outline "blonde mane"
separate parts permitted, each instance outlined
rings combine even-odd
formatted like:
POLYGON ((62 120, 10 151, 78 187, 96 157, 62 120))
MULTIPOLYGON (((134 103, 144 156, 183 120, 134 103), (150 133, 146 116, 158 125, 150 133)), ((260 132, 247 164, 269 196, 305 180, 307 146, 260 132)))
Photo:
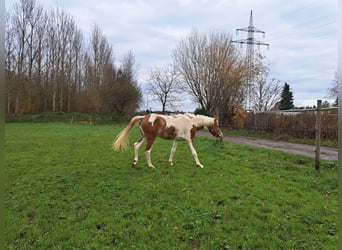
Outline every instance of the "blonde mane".
POLYGON ((191 119, 195 126, 199 127, 203 127, 212 126, 214 122, 214 118, 203 115, 196 115, 188 113, 184 114, 184 116, 186 116, 191 119))

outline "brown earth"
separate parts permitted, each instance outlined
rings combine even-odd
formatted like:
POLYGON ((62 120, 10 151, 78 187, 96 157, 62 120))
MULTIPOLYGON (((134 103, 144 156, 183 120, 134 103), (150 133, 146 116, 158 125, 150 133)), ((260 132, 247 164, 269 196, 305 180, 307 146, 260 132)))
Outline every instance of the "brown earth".
MULTIPOLYGON (((293 143, 280 141, 268 140, 256 138, 231 136, 224 136, 224 140, 230 142, 263 148, 278 150, 306 156, 310 157, 315 158, 315 146, 308 145, 304 144, 293 143)), ((336 148, 321 146, 320 151, 320 158, 327 160, 338 160, 338 149, 336 148)), ((211 135, 208 131, 198 131, 198 135, 211 137, 211 135)))

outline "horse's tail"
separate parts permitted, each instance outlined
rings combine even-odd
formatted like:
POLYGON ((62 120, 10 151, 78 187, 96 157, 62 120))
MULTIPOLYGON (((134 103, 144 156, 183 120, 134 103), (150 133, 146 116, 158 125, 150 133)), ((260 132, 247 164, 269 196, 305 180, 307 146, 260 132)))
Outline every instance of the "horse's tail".
POLYGON ((136 116, 134 117, 133 117, 127 126, 118 134, 113 143, 113 145, 112 147, 114 151, 118 151, 121 149, 125 149, 127 148, 129 144, 128 137, 129 133, 132 128, 136 123, 144 118, 144 116, 136 116))

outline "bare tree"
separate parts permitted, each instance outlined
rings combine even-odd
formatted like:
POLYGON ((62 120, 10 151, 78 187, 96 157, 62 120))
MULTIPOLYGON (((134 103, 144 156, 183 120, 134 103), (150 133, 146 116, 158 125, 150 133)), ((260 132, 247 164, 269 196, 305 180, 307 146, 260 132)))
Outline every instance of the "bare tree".
POLYGON ((7 111, 11 112, 12 95, 15 95, 14 107, 14 113, 25 112, 32 112, 35 108, 34 106, 38 99, 34 97, 39 96, 39 83, 40 78, 38 76, 37 71, 41 70, 43 58, 43 50, 42 46, 45 32, 44 28, 46 24, 46 16, 41 6, 34 0, 22 0, 14 5, 13 12, 6 13, 6 57, 7 71, 9 75, 7 75, 9 90, 7 98, 7 111))
POLYGON ((67 112, 71 112, 71 101, 72 97, 76 98, 81 91, 82 79, 82 73, 83 53, 82 49, 83 47, 82 43, 83 39, 82 33, 78 30, 76 26, 73 26, 72 37, 70 48, 68 52, 68 76, 67 74, 68 89, 67 112))
POLYGON ((100 86, 103 84, 104 73, 105 71, 106 66, 112 63, 113 63, 113 53, 111 45, 110 45, 100 29, 97 25, 95 25, 92 32, 90 40, 90 55, 92 66, 92 73, 94 78, 94 82, 93 84, 100 86))
POLYGON ((174 60, 181 77, 181 81, 188 92, 200 106, 204 110, 212 114, 217 113, 224 114, 228 112, 229 106, 234 102, 243 102, 243 94, 244 81, 246 77, 246 65, 239 52, 231 42, 231 38, 229 34, 223 33, 217 33, 201 34, 195 31, 180 42, 174 51, 174 60))
POLYGON ((47 42, 48 46, 46 68, 46 76, 45 80, 47 87, 52 93, 46 96, 52 95, 51 101, 52 111, 57 111, 57 109, 61 111, 67 111, 68 96, 68 92, 70 88, 70 82, 73 69, 72 63, 72 59, 74 56, 74 48, 75 36, 78 36, 79 31, 77 29, 73 18, 62 9, 56 8, 51 13, 49 19, 47 33, 47 42))
POLYGON ((15 93, 16 87, 16 83, 15 85, 16 80, 15 78, 17 70, 17 63, 15 51, 16 50, 15 45, 15 31, 14 26, 10 19, 11 16, 7 11, 6 16, 6 22, 5 43, 5 48, 6 54, 5 63, 6 67, 5 70, 7 97, 7 114, 11 113, 12 107, 11 108, 11 103, 12 99, 11 98, 13 93, 15 93))
POLYGON ((13 29, 14 35, 14 44, 15 51, 13 51, 17 66, 16 71, 17 78, 13 87, 15 96, 15 114, 18 114, 20 112, 20 108, 24 106, 22 99, 24 99, 22 95, 24 93, 25 81, 28 79, 24 76, 27 72, 27 63, 28 59, 27 50, 27 42, 29 35, 29 18, 31 15, 32 9, 32 5, 36 2, 32 0, 30 1, 21 0, 20 2, 14 5, 14 12, 12 18, 13 29))
POLYGON ((129 51, 124 57, 121 65, 118 69, 116 73, 116 80, 113 86, 112 99, 112 103, 113 113, 114 113, 121 117, 128 116, 132 115, 139 106, 141 102, 142 98, 142 94, 140 89, 137 83, 136 77, 135 60, 134 55, 129 51))
POLYGON ((32 105, 33 96, 35 96, 38 94, 39 90, 37 79, 38 78, 36 72, 40 69, 42 61, 42 47, 44 35, 44 31, 46 22, 46 17, 41 6, 36 5, 35 1, 27 1, 28 14, 27 19, 28 17, 28 35, 26 40, 27 46, 26 52, 28 61, 27 62, 27 74, 28 80, 26 104, 26 111, 33 112, 32 105))
POLYGON ((254 79, 254 84, 251 91, 251 99, 254 111, 260 112, 264 112, 272 110, 275 106, 281 99, 281 94, 283 86, 281 84, 279 80, 273 79, 269 79, 269 68, 265 65, 264 65, 262 61, 263 57, 260 56, 256 67, 258 71, 257 75, 254 79))
POLYGON ((42 96, 43 96, 45 91, 44 88, 43 76, 44 74, 44 66, 46 62, 46 56, 47 46, 46 39, 47 33, 47 29, 46 25, 48 18, 45 12, 41 8, 40 13, 40 17, 37 21, 35 28, 35 34, 34 45, 33 45, 35 53, 35 59, 33 67, 33 72, 35 85, 34 106, 30 112, 41 112, 43 111, 41 103, 42 96))
POLYGON ((279 80, 274 79, 268 80, 268 78, 258 78, 256 81, 252 94, 253 105, 254 107, 254 111, 263 112, 271 111, 271 110, 275 108, 276 104, 281 100, 281 96, 282 86, 279 80))
POLYGON ((13 6, 13 10, 6 12, 5 52, 7 92, 7 113, 11 113, 55 111, 63 111, 70 112, 74 111, 85 112, 130 114, 139 106, 141 99, 141 92, 136 79, 136 72, 134 55, 130 52, 126 55, 120 68, 114 65, 112 48, 99 28, 95 26, 90 37, 89 50, 84 46, 83 36, 77 27, 72 17, 62 9, 58 8, 53 9, 47 14, 41 6, 37 5, 36 0, 20 0, 13 6))
POLYGON ((86 68, 85 83, 87 86, 87 104, 88 112, 103 112, 103 102, 104 98, 103 94, 105 94, 101 89, 103 88, 105 75, 107 67, 113 64, 113 53, 112 48, 103 34, 99 27, 95 25, 91 34, 90 40, 90 44, 89 49, 86 56, 85 65, 86 68))
POLYGON ((169 108, 174 107, 176 102, 180 101, 179 94, 180 96, 181 92, 177 83, 178 78, 178 74, 176 69, 174 65, 170 65, 163 67, 156 67, 151 70, 150 77, 150 82, 147 87, 148 93, 152 95, 153 98, 161 103, 162 107, 162 113, 165 113, 167 107, 169 108))

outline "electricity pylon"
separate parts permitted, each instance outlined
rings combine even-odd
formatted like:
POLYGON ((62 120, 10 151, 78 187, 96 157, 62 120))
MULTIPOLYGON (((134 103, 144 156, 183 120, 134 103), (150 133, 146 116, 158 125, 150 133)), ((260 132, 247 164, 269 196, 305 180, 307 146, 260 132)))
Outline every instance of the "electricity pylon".
POLYGON ((242 28, 236 29, 236 34, 240 31, 248 32, 248 36, 247 39, 234 40, 233 43, 239 43, 242 47, 242 44, 247 44, 246 54, 247 68, 247 80, 246 85, 247 83, 246 104, 246 108, 245 106, 246 110, 248 104, 248 109, 251 109, 250 104, 250 100, 252 87, 254 82, 254 49, 254 45, 258 45, 259 48, 261 46, 259 45, 264 45, 268 47, 269 49, 269 44, 259 41, 254 38, 254 33, 262 33, 264 38, 265 36, 265 32, 254 27, 253 22, 253 14, 251 9, 250 15, 249 26, 245 28, 242 28))

